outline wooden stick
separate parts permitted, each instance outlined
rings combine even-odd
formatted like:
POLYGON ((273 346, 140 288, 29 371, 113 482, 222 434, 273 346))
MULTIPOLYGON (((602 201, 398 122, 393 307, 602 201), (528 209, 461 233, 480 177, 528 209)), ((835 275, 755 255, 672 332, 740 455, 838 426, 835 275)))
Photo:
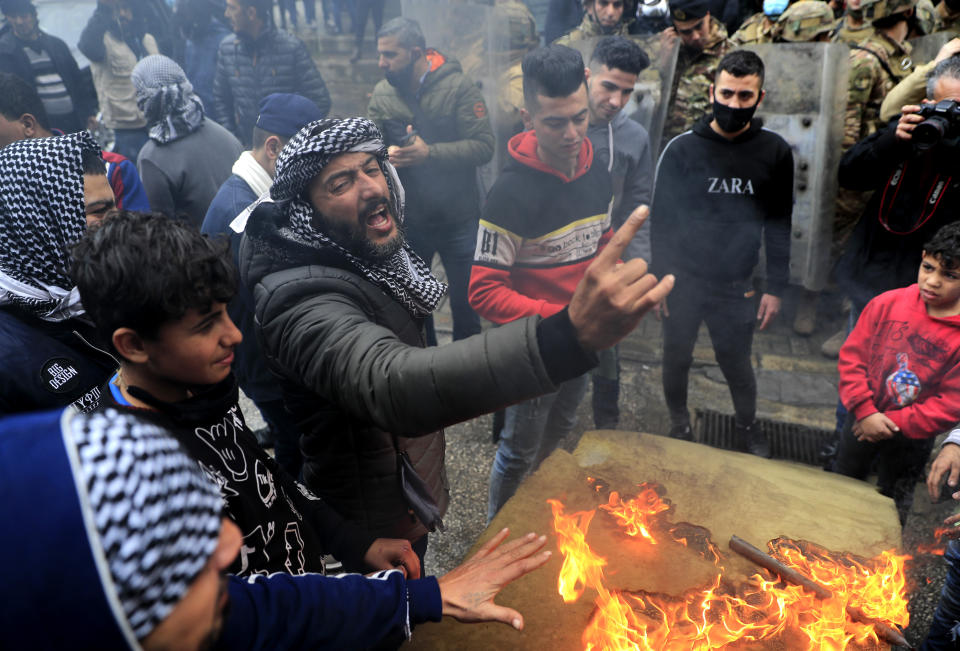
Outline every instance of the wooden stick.
MULTIPOLYGON (((729 545, 730 549, 758 565, 778 575, 784 581, 798 585, 815 594, 818 599, 825 600, 833 596, 830 590, 808 578, 737 536, 733 535, 730 540, 729 545)), ((899 630, 884 623, 868 616, 862 610, 849 605, 846 609, 848 615, 855 621, 873 626, 879 637, 890 644, 905 647, 909 649, 913 648, 899 630)))
POLYGON ((804 576, 797 571, 787 566, 748 542, 735 535, 730 538, 729 546, 732 550, 758 565, 765 568, 778 575, 785 581, 801 586, 814 593, 819 599, 824 600, 832 597, 831 591, 804 576))

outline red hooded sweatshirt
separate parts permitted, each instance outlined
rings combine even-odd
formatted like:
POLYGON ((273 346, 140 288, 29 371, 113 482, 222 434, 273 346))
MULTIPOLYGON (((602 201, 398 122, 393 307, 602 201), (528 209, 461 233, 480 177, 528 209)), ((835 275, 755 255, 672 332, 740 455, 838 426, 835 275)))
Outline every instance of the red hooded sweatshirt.
POLYGON ((490 191, 479 226, 476 250, 469 288, 470 304, 478 314, 495 323, 504 323, 535 314, 547 317, 562 310, 568 303, 588 265, 612 236, 610 209, 613 193, 610 175, 602 166, 593 167, 593 148, 588 138, 584 138, 574 175, 570 178, 548 166, 537 157, 536 133, 528 130, 511 138, 508 149, 512 157, 490 191))
POLYGON ((840 351, 839 366, 840 378, 839 391, 842 402, 858 421, 876 412, 882 412, 894 422, 905 436, 917 439, 935 436, 956 426, 960 419, 960 316, 937 318, 928 315, 926 305, 920 297, 918 285, 885 292, 869 302, 840 351))

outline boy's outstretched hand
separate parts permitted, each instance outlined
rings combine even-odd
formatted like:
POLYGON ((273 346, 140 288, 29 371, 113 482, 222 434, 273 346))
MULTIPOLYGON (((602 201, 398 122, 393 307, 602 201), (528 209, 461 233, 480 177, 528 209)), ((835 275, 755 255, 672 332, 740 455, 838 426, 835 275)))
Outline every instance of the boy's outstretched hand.
POLYGON ((891 438, 895 434, 900 431, 899 428, 891 419, 881 412, 876 412, 856 422, 853 427, 853 433, 857 440, 863 442, 876 442, 891 438))
POLYGON ((546 537, 531 533, 502 545, 510 531, 505 528, 479 549, 475 555, 447 574, 438 578, 441 594, 443 614, 451 616, 462 622, 499 621, 510 625, 521 631, 523 627, 523 618, 517 611, 494 603, 494 598, 501 589, 512 581, 541 566, 550 558, 551 552, 547 551, 536 553, 545 545, 546 537))
POLYGON ((647 263, 639 257, 621 264, 622 253, 649 215, 649 209, 642 205, 632 212, 607 245, 590 264, 572 296, 568 310, 570 320, 576 331, 578 341, 585 350, 596 351, 610 348, 633 330, 645 314, 664 300, 674 286, 674 276, 668 275, 659 281, 647 271, 647 263))
POLYGON ((960 445, 946 443, 931 465, 926 482, 928 493, 933 501, 939 500, 943 477, 949 473, 947 481, 948 485, 954 488, 953 498, 957 500, 960 490, 960 445))

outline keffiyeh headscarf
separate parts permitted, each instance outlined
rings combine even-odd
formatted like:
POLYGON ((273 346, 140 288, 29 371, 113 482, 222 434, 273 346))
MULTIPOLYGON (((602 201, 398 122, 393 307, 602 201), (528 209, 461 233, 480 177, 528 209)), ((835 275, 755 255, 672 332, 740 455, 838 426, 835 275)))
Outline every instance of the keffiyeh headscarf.
POLYGON ((196 130, 202 125, 204 117, 204 109, 201 101, 194 91, 182 68, 170 58, 162 55, 151 55, 142 59, 134 68, 131 77, 136 93, 137 105, 146 118, 149 137, 160 143, 167 143, 183 137, 196 130))
POLYGON ((99 147, 87 132, 56 137, 22 140, 0 148, 0 263, 0 305, 16 305, 45 320, 61 321, 83 313, 78 292, 69 275, 71 261, 69 249, 83 234, 86 228, 82 158, 84 151, 99 151, 99 147))
POLYGON ((170 434, 156 426, 139 421, 133 416, 109 409, 99 413, 72 416, 66 428, 65 437, 75 451, 72 462, 78 489, 87 508, 88 528, 94 528, 124 616, 137 639, 143 639, 170 614, 208 562, 217 546, 221 524, 222 501, 218 488, 203 475, 196 462, 189 458, 170 434))
POLYGON ((368 280, 398 300, 413 316, 422 317, 433 313, 446 290, 446 285, 433 276, 428 265, 406 244, 387 260, 375 261, 357 256, 316 228, 313 222, 314 211, 312 205, 302 197, 307 186, 336 155, 349 152, 368 152, 376 155, 390 193, 392 213, 400 224, 403 220, 404 206, 404 191, 393 165, 387 160, 387 151, 378 128, 369 120, 362 118, 351 118, 340 120, 327 119, 312 122, 299 131, 283 149, 277 161, 276 176, 269 195, 274 202, 288 202, 289 228, 296 237, 314 246, 333 249, 340 253, 368 280))

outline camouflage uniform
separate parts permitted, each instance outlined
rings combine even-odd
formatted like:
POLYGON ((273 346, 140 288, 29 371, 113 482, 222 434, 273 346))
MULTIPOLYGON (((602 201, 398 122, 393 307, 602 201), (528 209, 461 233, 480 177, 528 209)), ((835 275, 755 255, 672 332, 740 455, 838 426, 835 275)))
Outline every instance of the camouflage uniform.
POLYGON ((716 67, 725 54, 734 48, 734 44, 728 39, 725 27, 715 18, 711 16, 710 36, 702 52, 681 46, 674 76, 670 106, 664 127, 661 149, 674 137, 687 130, 704 115, 710 111, 709 86, 713 83, 716 67))
POLYGON ((925 35, 933 34, 944 29, 943 20, 939 13, 930 0, 918 0, 916 10, 917 23, 920 30, 925 35))
MULTIPOLYGON (((848 101, 846 111, 842 147, 844 151, 871 134, 884 124, 880 118, 880 108, 885 97, 898 83, 909 75, 914 67, 910 55, 911 47, 909 43, 898 43, 883 33, 877 32, 873 37, 855 46, 851 51, 848 101)), ((840 188, 838 192, 833 237, 833 254, 838 255, 864 210, 871 194, 840 188)), ((898 8, 912 5, 916 0, 887 0, 888 4, 898 8)))
POLYGON ((769 18, 762 12, 758 12, 747 19, 737 31, 730 37, 730 41, 736 46, 759 43, 769 43, 774 41, 776 23, 769 18))
POLYGON ((898 43, 884 34, 878 32, 874 37, 862 43, 851 51, 848 102, 846 112, 843 145, 844 150, 877 130, 883 124, 880 120, 880 107, 886 95, 914 69, 910 55, 911 47, 909 43, 898 43))
POLYGON ((834 33, 832 40, 835 42, 841 42, 849 45, 858 44, 870 38, 876 34, 875 30, 869 21, 865 21, 861 27, 850 27, 848 16, 843 16, 840 20, 834 33))
POLYGON ((832 33, 835 27, 835 21, 832 9, 823 0, 801 0, 789 6, 778 18, 774 30, 777 42, 811 42, 817 40, 823 33, 832 33))
POLYGON ((612 30, 608 32, 603 29, 590 12, 586 12, 580 24, 568 33, 557 39, 554 43, 571 47, 574 42, 577 41, 614 35, 629 36, 629 25, 631 21, 622 21, 612 30))

